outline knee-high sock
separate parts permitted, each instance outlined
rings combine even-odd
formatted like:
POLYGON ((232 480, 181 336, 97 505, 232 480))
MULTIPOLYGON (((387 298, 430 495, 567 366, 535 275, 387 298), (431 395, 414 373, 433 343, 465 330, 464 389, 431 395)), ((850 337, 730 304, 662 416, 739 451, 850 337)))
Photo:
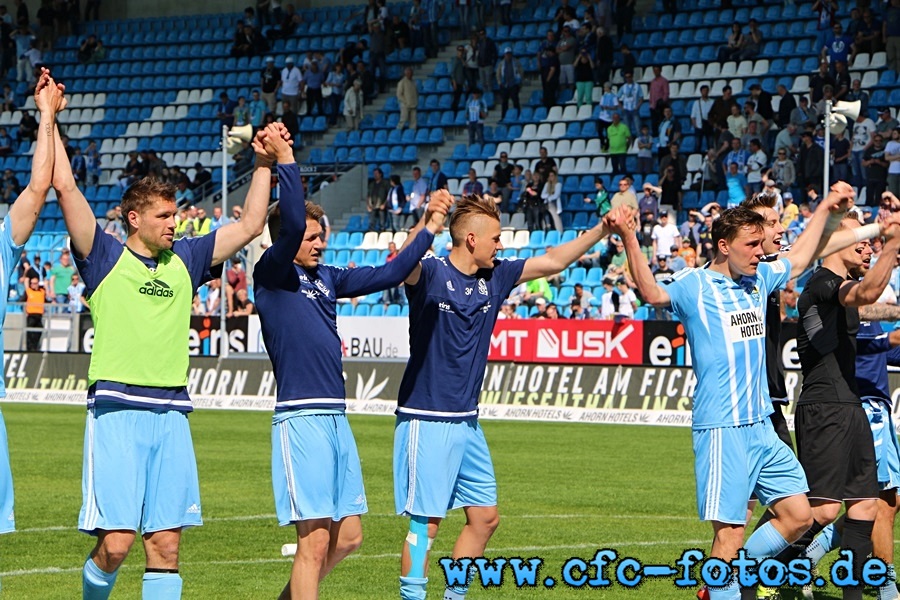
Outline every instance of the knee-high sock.
POLYGON ((818 564, 827 553, 839 547, 842 539, 839 531, 843 528, 845 516, 842 515, 839 520, 825 527, 801 555, 809 558, 814 565, 818 564))
POLYGON ((142 597, 143 600, 180 600, 182 592, 182 579, 178 573, 159 573, 149 572, 144 574, 143 578, 142 597))
MULTIPOLYGON (((845 519, 842 549, 853 551, 853 574, 855 579, 861 581, 862 568, 873 548, 871 537, 874 521, 868 521, 853 519, 849 517, 845 519)), ((864 585, 861 583, 857 586, 844 588, 843 600, 862 600, 862 594, 864 585)))
POLYGON ((84 565, 82 574, 83 590, 83 600, 107 600, 109 597, 117 577, 118 570, 108 573, 99 568, 89 555, 84 565))
POLYGON ((776 556, 774 558, 785 564, 797 557, 808 547, 819 533, 826 527, 817 521, 813 521, 812 526, 797 540, 788 546, 776 556))

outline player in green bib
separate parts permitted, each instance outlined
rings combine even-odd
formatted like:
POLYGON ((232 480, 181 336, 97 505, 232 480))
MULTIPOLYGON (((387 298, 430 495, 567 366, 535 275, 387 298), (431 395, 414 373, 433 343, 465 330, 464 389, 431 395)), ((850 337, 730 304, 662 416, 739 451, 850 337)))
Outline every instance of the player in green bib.
POLYGON ((95 330, 89 373, 88 412, 84 446, 83 501, 78 528, 98 538, 83 568, 83 599, 108 599, 119 569, 140 530, 147 555, 142 594, 145 600, 181 598, 182 582, 177 570, 181 529, 202 524, 197 471, 187 416, 193 408, 187 390, 189 322, 195 289, 211 278, 210 267, 222 263, 262 233, 267 212, 273 156, 267 155, 262 143, 266 135, 289 137, 280 123, 262 130, 253 141, 257 161, 241 219, 202 237, 175 241, 175 187, 147 177, 135 183, 124 193, 121 205, 129 233, 124 246, 98 228, 92 209, 76 185, 58 135, 53 182, 70 236, 73 255, 85 284, 95 330))

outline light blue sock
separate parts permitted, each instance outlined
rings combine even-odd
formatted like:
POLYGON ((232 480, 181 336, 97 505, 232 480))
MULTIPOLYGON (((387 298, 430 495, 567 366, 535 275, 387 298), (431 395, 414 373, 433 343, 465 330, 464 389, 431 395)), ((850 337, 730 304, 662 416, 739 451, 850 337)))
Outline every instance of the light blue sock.
POLYGON ((840 534, 833 524, 828 524, 814 539, 803 553, 805 557, 809 558, 814 565, 818 564, 827 553, 841 545, 841 538, 840 534))
POLYGON ((722 588, 709 588, 709 600, 740 600, 741 596, 740 588, 738 583, 737 576, 735 576, 728 585, 722 588))
POLYGON ((769 557, 775 556, 789 546, 789 542, 781 535, 770 521, 758 528, 748 539, 744 546, 748 556, 757 560, 769 557))
POLYGON ((468 569, 465 583, 461 585, 448 586, 445 591, 444 596, 444 600, 465 600, 470 585, 474 579, 476 572, 476 567, 472 564, 468 569))
POLYGON ((182 591, 182 579, 178 573, 145 573, 143 577, 142 600, 180 600, 182 591))
POLYGON ((425 600, 426 596, 426 586, 429 578, 419 577, 406 577, 400 576, 400 596, 401 600, 425 600))
POLYGON ((83 586, 83 600, 107 600, 109 597, 117 577, 118 570, 108 573, 99 568, 89 555, 84 565, 82 574, 83 586))
POLYGON ((887 565, 888 572, 887 574, 888 580, 884 585, 879 587, 877 596, 878 600, 896 600, 900 597, 900 593, 897 588, 896 581, 896 574, 894 564, 887 565))

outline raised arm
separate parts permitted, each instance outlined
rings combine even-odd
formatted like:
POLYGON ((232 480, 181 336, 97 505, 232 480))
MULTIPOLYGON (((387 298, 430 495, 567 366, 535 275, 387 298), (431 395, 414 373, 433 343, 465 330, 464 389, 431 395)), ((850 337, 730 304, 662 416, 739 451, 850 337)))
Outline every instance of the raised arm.
POLYGON ((299 170, 293 158, 293 151, 289 143, 280 135, 269 136, 264 133, 260 138, 263 142, 263 147, 270 159, 278 160, 278 172, 281 189, 279 207, 281 216, 280 227, 276 240, 264 254, 262 260, 266 264, 284 267, 292 264, 300 247, 306 232, 306 212, 304 191, 300 178, 299 170))
MULTIPOLYGON (((839 291, 839 300, 842 305, 856 307, 864 306, 876 302, 889 282, 895 261, 887 258, 876 262, 860 281, 848 281, 843 283, 839 291)), ((894 257, 900 248, 900 226, 894 225, 885 232, 890 236, 882 250, 882 256, 887 257, 894 257)))
MULTIPOLYGON (((227 225, 217 230, 212 264, 217 265, 228 259, 262 233, 266 220, 270 195, 271 172, 274 160, 266 153, 263 140, 266 136, 277 135, 293 144, 283 124, 273 123, 257 134, 251 144, 257 156, 249 190, 246 197, 241 220, 227 225)), ((278 158, 279 164, 289 164, 294 162, 293 152, 285 153, 278 158)))
POLYGON ((10 207, 11 237, 16 245, 23 245, 32 233, 50 188, 52 179, 55 153, 54 136, 56 116, 65 107, 64 90, 63 86, 57 85, 46 68, 42 68, 40 78, 35 89, 35 101, 41 115, 41 129, 38 133, 35 152, 32 158, 32 168, 30 182, 10 207))
POLYGON ((628 206, 620 206, 609 213, 606 218, 612 231, 621 237, 625 248, 628 266, 633 280, 640 294, 648 304, 658 307, 662 307, 670 305, 670 297, 664 288, 657 283, 638 241, 636 233, 635 211, 628 206))
POLYGON ((605 222, 601 221, 595 227, 573 240, 559 246, 553 247, 544 254, 526 260, 522 274, 515 285, 543 277, 547 277, 558 273, 583 256, 592 247, 609 234, 609 230, 605 222))
POLYGON ((852 186, 844 182, 836 182, 825 199, 820 202, 814 214, 804 231, 793 245, 791 251, 784 256, 790 260, 792 266, 791 277, 797 277, 803 273, 817 257, 832 253, 856 243, 853 231, 846 231, 837 239, 830 252, 824 253, 834 232, 839 226, 849 204, 855 196, 852 186))
POLYGON ((52 184, 57 193, 61 210, 70 238, 71 247, 76 257, 81 258, 87 257, 92 248, 97 225, 93 212, 88 202, 76 184, 66 152, 57 129, 54 133, 55 152, 52 179, 52 184))
MULTIPOLYGON (((431 193, 429 202, 426 206, 426 211, 420 220, 410 231, 408 236, 401 247, 401 253, 411 246, 421 232, 425 229, 431 233, 431 243, 433 243, 433 235, 439 232, 443 229, 445 219, 454 201, 453 195, 447 190, 442 188, 431 193)), ((413 286, 418 283, 421 272, 421 266, 416 264, 402 282, 413 286)))

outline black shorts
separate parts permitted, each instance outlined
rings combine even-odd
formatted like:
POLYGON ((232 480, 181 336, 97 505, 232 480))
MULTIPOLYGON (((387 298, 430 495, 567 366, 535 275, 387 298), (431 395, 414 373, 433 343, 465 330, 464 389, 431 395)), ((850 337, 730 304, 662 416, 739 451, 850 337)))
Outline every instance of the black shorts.
POLYGON ((807 496, 811 499, 821 499, 837 501, 879 498, 879 489, 873 438, 866 414, 861 404, 837 403, 812 403, 797 405, 795 413, 795 430, 798 458, 805 471, 810 490, 807 496))
POLYGON ((773 401, 773 412, 770 416, 770 419, 779 438, 793 451, 794 449, 793 443, 787 423, 783 413, 783 408, 788 405, 773 401))

